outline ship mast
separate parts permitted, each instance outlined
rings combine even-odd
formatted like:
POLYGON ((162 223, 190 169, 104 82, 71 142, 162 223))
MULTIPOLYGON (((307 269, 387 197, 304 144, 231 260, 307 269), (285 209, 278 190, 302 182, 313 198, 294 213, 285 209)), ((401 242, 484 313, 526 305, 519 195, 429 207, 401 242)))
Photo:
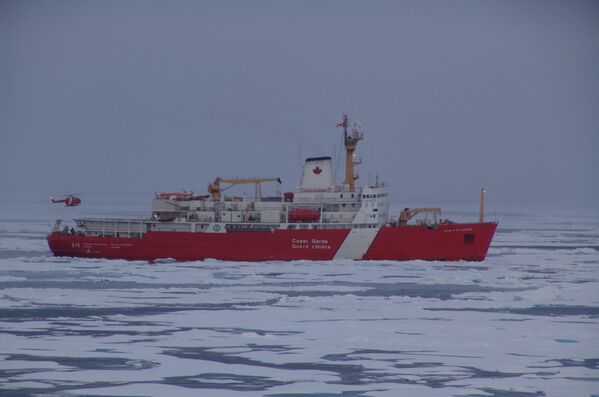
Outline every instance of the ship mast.
POLYGON ((362 162, 358 159, 354 159, 354 153, 359 141, 363 139, 363 135, 359 128, 359 126, 356 122, 351 134, 348 133, 349 118, 345 113, 341 125, 344 130, 344 144, 346 152, 345 171, 345 177, 344 184, 349 185, 349 191, 354 192, 355 190, 355 180, 359 178, 354 172, 354 165, 358 165, 362 162))

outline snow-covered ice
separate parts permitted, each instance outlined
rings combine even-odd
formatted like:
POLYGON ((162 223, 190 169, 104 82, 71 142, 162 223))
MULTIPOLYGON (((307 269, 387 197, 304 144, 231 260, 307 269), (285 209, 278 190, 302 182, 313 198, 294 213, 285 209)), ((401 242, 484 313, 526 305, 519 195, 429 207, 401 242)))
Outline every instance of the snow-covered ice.
MULTIPOLYGON (((599 214, 585 212, 508 210, 497 212, 500 225, 487 259, 480 263, 311 261, 255 263, 214 261, 155 263, 57 258, 51 256, 43 239, 55 217, 67 218, 84 215, 110 215, 110 208, 93 206, 70 209, 52 207, 43 203, 1 203, 0 211, 0 396, 58 395, 137 396, 505 396, 599 396, 599 214)), ((145 207, 130 203, 118 215, 142 215, 145 207)))

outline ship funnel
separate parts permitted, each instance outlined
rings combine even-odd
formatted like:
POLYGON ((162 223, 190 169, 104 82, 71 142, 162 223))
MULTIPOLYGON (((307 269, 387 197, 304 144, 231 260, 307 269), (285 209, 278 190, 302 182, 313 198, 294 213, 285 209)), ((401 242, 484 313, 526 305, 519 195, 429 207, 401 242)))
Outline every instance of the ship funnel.
POLYGON ((331 157, 317 157, 313 158, 307 158, 304 165, 301 187, 302 190, 328 190, 334 185, 332 169, 332 162, 331 157))

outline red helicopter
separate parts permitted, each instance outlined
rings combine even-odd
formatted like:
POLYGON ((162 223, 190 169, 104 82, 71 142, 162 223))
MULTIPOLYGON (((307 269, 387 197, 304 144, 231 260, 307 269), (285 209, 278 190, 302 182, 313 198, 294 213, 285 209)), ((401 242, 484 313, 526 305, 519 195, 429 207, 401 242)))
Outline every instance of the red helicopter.
POLYGON ((53 203, 65 203, 65 206, 72 207, 77 206, 81 204, 81 199, 78 197, 74 195, 69 195, 63 199, 56 199, 52 196, 50 196, 50 201, 53 203))

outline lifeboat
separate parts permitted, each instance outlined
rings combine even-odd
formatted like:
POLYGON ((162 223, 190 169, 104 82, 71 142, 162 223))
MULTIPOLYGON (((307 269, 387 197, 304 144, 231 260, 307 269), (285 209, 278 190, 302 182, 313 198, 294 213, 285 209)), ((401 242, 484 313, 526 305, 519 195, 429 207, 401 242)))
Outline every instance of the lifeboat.
POLYGON ((303 209, 298 208, 288 211, 288 222, 309 222, 318 221, 320 218, 320 211, 313 209, 303 209))
POLYGON ((156 196, 161 199, 182 200, 189 199, 193 196, 193 192, 162 192, 156 196))

